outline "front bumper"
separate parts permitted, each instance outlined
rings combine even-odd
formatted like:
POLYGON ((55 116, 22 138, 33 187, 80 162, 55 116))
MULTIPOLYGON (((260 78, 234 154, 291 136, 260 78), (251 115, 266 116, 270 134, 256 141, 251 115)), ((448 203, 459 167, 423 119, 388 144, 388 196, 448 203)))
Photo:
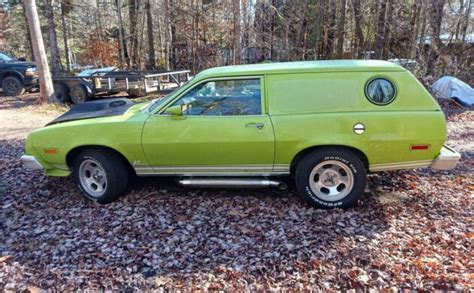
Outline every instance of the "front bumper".
POLYGON ((35 170, 43 170, 44 168, 41 164, 34 156, 28 155, 22 155, 21 158, 23 165, 26 169, 35 170))
POLYGON ((439 155, 438 156, 432 163, 429 168, 440 170, 447 170, 455 168, 461 157, 461 156, 458 152, 446 145, 444 145, 441 150, 439 155))

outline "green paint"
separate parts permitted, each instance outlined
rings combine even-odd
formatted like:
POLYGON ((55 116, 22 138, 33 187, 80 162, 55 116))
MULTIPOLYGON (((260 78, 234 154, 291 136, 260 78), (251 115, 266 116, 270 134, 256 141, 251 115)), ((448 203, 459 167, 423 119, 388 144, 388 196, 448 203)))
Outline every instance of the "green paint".
POLYGON ((412 74, 399 66, 388 62, 355 60, 351 61, 316 61, 233 66, 209 69, 198 74, 192 81, 168 96, 161 103, 139 104, 130 108, 124 115, 66 122, 42 128, 31 133, 27 140, 25 152, 36 157, 46 167, 45 174, 53 176, 68 176, 70 172, 54 166, 67 164, 66 155, 76 148, 87 146, 103 146, 111 148, 123 154, 132 165, 138 168, 148 168, 148 173, 153 173, 151 166, 161 168, 160 174, 166 173, 166 167, 219 167, 230 172, 248 165, 252 172, 265 174, 272 170, 289 170, 289 166, 296 155, 307 148, 329 145, 345 146, 357 149, 368 158, 370 166, 432 160, 436 158, 446 138, 446 125, 444 116, 436 102, 412 74), (247 116, 193 116, 179 115, 180 109, 169 107, 182 95, 202 82, 214 79, 245 77, 260 78, 263 114, 247 116), (385 106, 374 105, 365 98, 364 89, 366 82, 375 77, 388 78, 396 86, 397 96, 393 102, 385 106), (410 151, 411 144, 430 144, 428 151, 410 151), (364 123, 366 132, 359 136, 353 132, 353 126, 357 123, 364 123), (57 148, 57 154, 45 154, 44 149, 57 148), (264 124, 262 129, 257 129, 256 124, 264 124))

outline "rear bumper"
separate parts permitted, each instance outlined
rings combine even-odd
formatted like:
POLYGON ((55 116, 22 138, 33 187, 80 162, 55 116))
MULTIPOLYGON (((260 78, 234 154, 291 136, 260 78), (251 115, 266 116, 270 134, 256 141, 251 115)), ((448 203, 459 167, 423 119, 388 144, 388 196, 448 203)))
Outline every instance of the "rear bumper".
POLYGON ((458 152, 446 145, 444 145, 441 150, 440 153, 436 159, 431 163, 430 168, 440 170, 447 170, 455 168, 461 157, 461 156, 458 152))
POLYGON ((26 169, 35 170, 43 170, 44 168, 41 164, 34 156, 26 155, 22 155, 21 158, 23 165, 26 169))

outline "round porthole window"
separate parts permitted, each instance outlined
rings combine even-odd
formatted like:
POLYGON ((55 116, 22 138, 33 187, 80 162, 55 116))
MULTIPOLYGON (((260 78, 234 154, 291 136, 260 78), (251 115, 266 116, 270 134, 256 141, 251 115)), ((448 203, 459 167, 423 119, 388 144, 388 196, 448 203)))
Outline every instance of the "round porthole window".
POLYGON ((365 94, 369 101, 377 105, 386 105, 391 103, 395 99, 396 93, 396 89, 392 82, 387 79, 383 78, 374 78, 369 81, 366 85, 365 90, 365 94))

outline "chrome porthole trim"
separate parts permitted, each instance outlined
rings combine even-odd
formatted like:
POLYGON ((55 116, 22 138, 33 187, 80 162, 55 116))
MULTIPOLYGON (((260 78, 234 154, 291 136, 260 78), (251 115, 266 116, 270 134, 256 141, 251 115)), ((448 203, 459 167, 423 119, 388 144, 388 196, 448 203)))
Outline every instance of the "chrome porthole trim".
POLYGON ((328 160, 320 163, 314 167, 310 174, 308 179, 311 190, 317 197, 323 200, 332 202, 340 200, 347 196, 351 192, 354 185, 354 176, 352 170, 345 164, 336 160, 328 160))
POLYGON ((79 180, 82 187, 91 197, 97 198, 102 196, 106 192, 107 186, 107 178, 105 170, 99 163, 91 159, 86 159, 79 165, 79 180))

